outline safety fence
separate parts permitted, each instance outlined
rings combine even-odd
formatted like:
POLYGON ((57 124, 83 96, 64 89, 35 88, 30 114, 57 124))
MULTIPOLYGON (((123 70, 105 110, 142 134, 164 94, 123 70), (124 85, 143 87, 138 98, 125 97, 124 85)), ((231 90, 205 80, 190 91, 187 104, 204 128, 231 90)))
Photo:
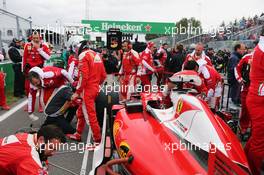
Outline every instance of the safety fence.
POLYGON ((3 9, 0 9, 0 50, 1 52, 4 47, 5 51, 8 49, 8 45, 12 40, 14 38, 22 39, 23 38, 27 38, 28 35, 32 28, 32 24, 31 17, 26 18, 28 19, 19 16, 3 9))

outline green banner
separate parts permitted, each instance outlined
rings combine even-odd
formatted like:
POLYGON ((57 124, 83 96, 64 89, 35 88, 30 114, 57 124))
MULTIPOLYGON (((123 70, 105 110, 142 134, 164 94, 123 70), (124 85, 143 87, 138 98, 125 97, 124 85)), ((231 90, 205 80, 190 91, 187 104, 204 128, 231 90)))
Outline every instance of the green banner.
POLYGON ((176 26, 175 25, 174 23, 169 23, 149 22, 139 22, 119 21, 111 21, 93 20, 83 20, 80 22, 84 25, 87 25, 91 32, 106 32, 111 28, 119 28, 122 32, 131 33, 154 34, 171 34, 171 29, 176 26))

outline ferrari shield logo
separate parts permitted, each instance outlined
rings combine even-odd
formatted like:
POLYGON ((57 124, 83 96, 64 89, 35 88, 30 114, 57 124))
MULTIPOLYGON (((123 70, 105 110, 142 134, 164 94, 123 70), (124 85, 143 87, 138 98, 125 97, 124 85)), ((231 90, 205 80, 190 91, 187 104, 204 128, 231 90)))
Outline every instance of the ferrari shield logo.
POLYGON ((183 100, 181 99, 179 99, 177 104, 176 113, 179 115, 182 109, 183 105, 183 100))

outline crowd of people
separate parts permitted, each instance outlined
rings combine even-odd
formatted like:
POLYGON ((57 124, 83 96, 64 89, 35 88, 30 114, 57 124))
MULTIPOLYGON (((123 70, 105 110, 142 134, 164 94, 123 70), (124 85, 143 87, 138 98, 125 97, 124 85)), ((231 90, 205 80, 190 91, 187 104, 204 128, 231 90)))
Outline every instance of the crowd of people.
MULTIPOLYGON (((14 96, 21 97, 27 96, 28 104, 25 110, 32 121, 39 120, 34 113, 37 94, 39 92, 38 111, 46 114, 46 119, 37 136, 27 135, 13 136, 17 142, 34 145, 50 140, 56 142, 65 142, 64 134, 70 139, 80 141, 86 124, 90 126, 94 143, 98 144, 101 140, 101 128, 98 122, 98 118, 103 117, 96 114, 95 103, 101 85, 114 85, 117 81, 121 87, 119 95, 120 103, 129 100, 137 85, 142 86, 144 92, 152 91, 151 86, 155 84, 160 87, 162 84, 166 89, 162 92, 165 98, 175 86, 174 81, 178 76, 194 77, 194 81, 186 83, 183 86, 195 89, 198 93, 204 95, 206 101, 212 110, 218 110, 224 81, 223 77, 226 72, 231 91, 230 95, 232 103, 237 106, 242 105, 240 123, 243 133, 251 127, 252 133, 245 149, 253 175, 259 175, 264 155, 263 104, 264 89, 263 78, 264 30, 254 51, 247 49, 243 43, 236 44, 232 53, 226 50, 221 50, 215 53, 213 48, 205 49, 203 43, 197 43, 193 49, 185 49, 183 45, 178 44, 169 51, 168 44, 164 43, 159 47, 152 42, 148 42, 143 49, 135 50, 131 41, 125 39, 122 43, 122 49, 113 51, 106 48, 94 49, 90 48, 88 41, 83 41, 79 44, 71 45, 69 49, 68 55, 65 59, 66 67, 44 66, 45 61, 50 59, 51 55, 49 46, 43 42, 39 34, 35 31, 30 38, 30 42, 21 44, 21 41, 14 39, 8 51, 9 56, 13 63, 13 68, 15 75, 14 96), (71 123, 75 115, 77 119, 76 129, 71 123), (58 132, 50 135, 46 134, 54 131, 58 132), (62 133, 57 131, 57 127, 61 129, 62 133), (54 129, 51 124, 56 125, 54 129)), ((26 170, 21 166, 17 166, 23 172, 35 172, 40 165, 31 163, 33 168, 26 170)), ((0 170, 5 169, 5 174, 10 172, 0 164, 0 170)), ((6 145, 0 145, 0 153, 2 149, 6 145)), ((0 84, 4 79, 0 75, 0 84)), ((5 103, 2 108, 8 109, 5 103)), ((52 154, 47 154, 42 160, 52 154)), ((0 86, 0 95, 3 90, 0 86)))
POLYGON ((264 22, 262 18, 264 17, 264 13, 263 12, 260 16, 256 15, 254 17, 250 17, 247 19, 244 17, 238 20, 232 21, 228 24, 225 24, 224 22, 219 26, 219 30, 222 27, 221 32, 217 32, 216 31, 215 36, 211 37, 213 36, 209 33, 210 34, 205 34, 201 36, 201 40, 200 41, 204 43, 207 43, 211 41, 218 41, 237 40, 254 40, 258 39, 259 35, 254 31, 246 33, 240 36, 240 35, 234 37, 233 35, 235 35, 247 30, 252 29, 255 27, 263 25, 264 22))

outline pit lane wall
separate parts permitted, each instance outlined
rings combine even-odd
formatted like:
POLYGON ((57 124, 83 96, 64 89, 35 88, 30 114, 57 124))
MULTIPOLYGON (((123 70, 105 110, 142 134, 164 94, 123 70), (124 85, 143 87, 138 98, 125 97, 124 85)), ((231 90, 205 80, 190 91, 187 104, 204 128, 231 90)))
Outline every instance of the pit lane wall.
POLYGON ((5 93, 9 92, 13 92, 14 80, 14 72, 13 70, 11 61, 2 61, 4 62, 0 62, 0 71, 4 71, 2 72, 6 73, 5 82, 5 93))

